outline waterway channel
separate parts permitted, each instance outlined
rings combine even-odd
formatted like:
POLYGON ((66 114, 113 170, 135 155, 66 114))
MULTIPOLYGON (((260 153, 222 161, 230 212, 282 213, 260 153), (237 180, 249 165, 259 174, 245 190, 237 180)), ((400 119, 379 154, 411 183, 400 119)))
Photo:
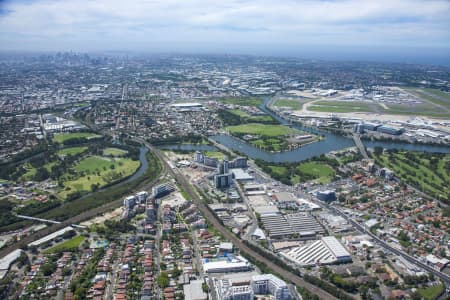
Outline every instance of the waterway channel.
MULTIPOLYGON (((210 137, 215 141, 235 151, 243 154, 253 159, 261 159, 270 162, 280 163, 283 162, 299 162, 315 156, 342 149, 355 146, 352 139, 341 135, 318 129, 293 124, 269 110, 267 106, 269 99, 265 99, 264 104, 259 108, 273 117, 283 125, 287 125, 300 130, 323 136, 322 140, 304 146, 291 151, 279 152, 268 152, 255 147, 250 144, 232 136, 224 134, 216 135, 210 137)), ((379 146, 388 149, 399 149, 413 151, 448 153, 450 154, 450 147, 432 145, 412 144, 404 142, 370 141, 363 140, 363 144, 368 148, 372 148, 379 146)), ((170 145, 161 147, 165 149, 195 151, 207 151, 215 149, 214 147, 205 145, 179 144, 181 145, 170 145)))

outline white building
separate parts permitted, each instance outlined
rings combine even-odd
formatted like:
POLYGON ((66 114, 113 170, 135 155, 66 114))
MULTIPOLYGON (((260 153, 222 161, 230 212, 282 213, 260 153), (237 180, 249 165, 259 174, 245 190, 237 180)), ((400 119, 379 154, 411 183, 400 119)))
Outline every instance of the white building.
POLYGON ((126 197, 123 201, 123 205, 126 209, 131 210, 135 206, 136 202, 136 197, 134 196, 130 196, 126 197))
POLYGON ((286 283, 282 280, 272 274, 265 274, 261 275, 257 275, 252 277, 252 287, 255 294, 260 295, 265 295, 269 294, 273 296, 275 300, 291 300, 291 295, 289 289, 286 283))
POLYGON ((140 203, 145 203, 147 199, 148 195, 148 192, 144 191, 141 191, 136 194, 137 201, 140 203))
POLYGON ((206 258, 203 262, 203 268, 205 273, 222 273, 239 272, 243 272, 252 270, 253 268, 249 261, 241 256, 233 256, 229 255, 229 256, 221 260, 215 261, 208 261, 206 258))
POLYGON ((239 282, 233 282, 229 279, 221 279, 219 281, 217 294, 219 300, 253 300, 254 296, 253 290, 251 286, 249 281, 239 282))

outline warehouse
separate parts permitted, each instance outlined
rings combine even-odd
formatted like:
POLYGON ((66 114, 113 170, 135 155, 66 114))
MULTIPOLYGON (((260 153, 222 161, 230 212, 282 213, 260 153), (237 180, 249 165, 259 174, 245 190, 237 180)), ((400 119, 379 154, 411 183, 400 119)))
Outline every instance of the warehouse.
POLYGON ((281 215, 264 215, 266 216, 261 216, 261 220, 264 224, 264 228, 268 231, 270 239, 271 238, 283 238, 291 236, 294 232, 293 232, 291 227, 285 218, 281 215))
POLYGON ((300 237, 309 237, 324 233, 324 229, 320 224, 314 217, 309 214, 299 213, 285 215, 289 224, 292 228, 294 233, 298 233, 300 237))
POLYGON ((282 252, 281 255, 293 262, 301 266, 323 265, 330 264, 348 262, 352 260, 350 253, 342 245, 334 236, 328 236, 307 245, 293 248, 286 252, 282 252))

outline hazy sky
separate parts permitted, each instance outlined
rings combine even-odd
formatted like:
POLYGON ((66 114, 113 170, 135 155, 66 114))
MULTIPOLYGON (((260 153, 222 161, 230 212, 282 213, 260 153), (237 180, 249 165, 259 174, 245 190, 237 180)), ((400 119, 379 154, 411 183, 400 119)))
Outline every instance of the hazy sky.
POLYGON ((157 52, 244 53, 283 55, 330 56, 337 55, 353 57, 359 53, 361 57, 380 56, 398 56, 400 60, 412 55, 435 55, 450 58, 450 1, 434 0, 369 0, 320 1, 283 0, 273 1, 206 0, 202 1, 182 0, 26 0, 0 1, 0 50, 46 50, 59 51, 70 50, 81 51, 126 50, 157 52))

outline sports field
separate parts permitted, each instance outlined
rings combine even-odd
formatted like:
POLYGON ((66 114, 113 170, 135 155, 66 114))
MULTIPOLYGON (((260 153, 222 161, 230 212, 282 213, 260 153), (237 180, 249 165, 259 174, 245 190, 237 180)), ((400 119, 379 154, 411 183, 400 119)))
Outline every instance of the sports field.
POLYGON ((61 252, 70 251, 72 252, 77 250, 81 243, 85 240, 85 236, 77 236, 73 238, 65 241, 50 248, 45 251, 45 253, 50 253, 61 252))
POLYGON ((322 183, 326 183, 331 181, 335 174, 335 171, 328 165, 315 162, 306 162, 308 163, 303 163, 301 164, 297 167, 300 172, 315 177, 318 182, 322 183))
POLYGON ((121 149, 117 148, 113 148, 109 147, 111 148, 105 148, 103 151, 103 155, 108 156, 120 157, 125 155, 129 152, 128 151, 121 149))
POLYGON ((76 133, 61 133, 55 134, 53 140, 58 143, 62 143, 67 140, 69 139, 76 138, 85 138, 89 139, 101 137, 101 135, 93 133, 83 132, 78 132, 76 133))
POLYGON ((246 124, 226 127, 226 129, 232 134, 240 135, 244 134, 256 135, 270 137, 277 137, 284 136, 292 134, 300 133, 300 131, 296 129, 281 125, 269 125, 253 123, 246 124))
POLYGON ((89 148, 84 146, 83 146, 81 147, 70 147, 59 150, 57 153, 60 156, 71 155, 75 155, 80 154, 84 152, 89 148))

